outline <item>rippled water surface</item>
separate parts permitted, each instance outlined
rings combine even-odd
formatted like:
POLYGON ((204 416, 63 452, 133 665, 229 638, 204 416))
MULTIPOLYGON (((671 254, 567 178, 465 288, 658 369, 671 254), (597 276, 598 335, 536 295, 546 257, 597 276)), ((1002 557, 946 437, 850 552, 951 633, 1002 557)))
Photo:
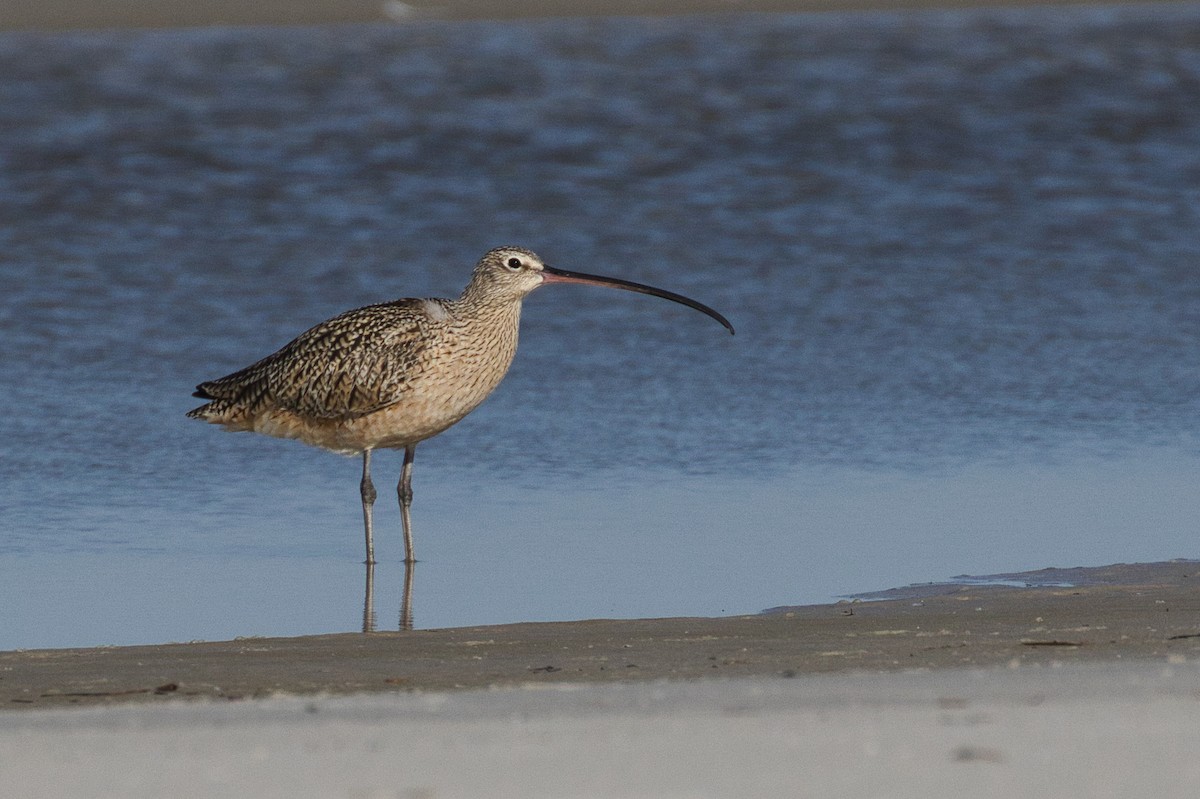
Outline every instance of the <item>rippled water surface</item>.
MULTIPOLYGON (((739 328, 733 339, 703 315, 647 297, 580 287, 546 287, 526 302, 521 351, 507 380, 482 409, 417 450, 413 610, 419 627, 546 619, 742 613, 956 574, 1197 556, 1200 378, 1200 5, 897 14, 537 21, 360 27, 0 35, 0 470, 0 649, 342 631, 361 627, 364 591, 357 460, 186 421, 193 384, 242 367, 339 310, 397 297, 457 295, 478 255, 495 244, 527 244, 555 265, 658 284, 716 306, 739 328)), ((375 609, 381 629, 397 625, 403 576, 398 515, 390 497, 400 457, 382 452, 374 462, 379 493, 375 609)))

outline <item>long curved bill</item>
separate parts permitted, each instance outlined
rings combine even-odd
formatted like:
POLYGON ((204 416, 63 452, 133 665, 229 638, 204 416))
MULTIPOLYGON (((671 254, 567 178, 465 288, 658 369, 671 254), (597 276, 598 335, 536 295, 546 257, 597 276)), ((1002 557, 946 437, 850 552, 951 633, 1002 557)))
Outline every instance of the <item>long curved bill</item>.
POLYGON ((553 283, 574 283, 617 288, 658 297, 684 305, 706 314, 724 326, 732 335, 736 331, 725 317, 713 309, 688 297, 661 289, 621 279, 573 272, 545 266, 542 272, 544 284, 553 283))

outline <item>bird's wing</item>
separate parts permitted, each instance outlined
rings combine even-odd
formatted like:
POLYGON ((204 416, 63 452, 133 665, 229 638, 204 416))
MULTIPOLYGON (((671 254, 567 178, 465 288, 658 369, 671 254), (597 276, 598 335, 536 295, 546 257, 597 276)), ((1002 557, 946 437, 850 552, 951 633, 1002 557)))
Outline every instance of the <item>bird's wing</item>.
POLYGON ((349 311, 307 330, 277 352, 240 371, 197 387, 196 396, 235 403, 252 412, 265 406, 274 406, 313 418, 352 419, 377 411, 399 401, 422 369, 422 355, 430 341, 432 320, 423 310, 422 300, 404 300, 349 311))

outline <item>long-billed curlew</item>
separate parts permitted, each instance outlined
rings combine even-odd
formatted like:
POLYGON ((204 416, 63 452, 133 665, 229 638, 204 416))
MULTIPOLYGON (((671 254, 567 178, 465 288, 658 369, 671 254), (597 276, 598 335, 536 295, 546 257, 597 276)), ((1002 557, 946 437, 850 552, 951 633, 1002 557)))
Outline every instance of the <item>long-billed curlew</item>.
POLYGON ((251 431, 283 438, 292 438, 338 453, 363 455, 361 490, 368 564, 374 562, 372 507, 377 495, 370 475, 371 452, 376 448, 405 449, 398 490, 405 545, 405 563, 415 562, 410 521, 411 476, 416 444, 451 427, 478 406, 503 379, 516 353, 521 302, 533 290, 548 283, 577 283, 612 287, 653 295, 692 307, 714 318, 733 333, 732 325, 717 311, 679 294, 623 280, 549 268, 534 252, 518 247, 500 247, 487 252, 474 268, 469 284, 458 299, 402 299, 345 312, 310 329, 273 354, 237 372, 197 386, 194 396, 210 401, 186 415, 238 431, 251 431))

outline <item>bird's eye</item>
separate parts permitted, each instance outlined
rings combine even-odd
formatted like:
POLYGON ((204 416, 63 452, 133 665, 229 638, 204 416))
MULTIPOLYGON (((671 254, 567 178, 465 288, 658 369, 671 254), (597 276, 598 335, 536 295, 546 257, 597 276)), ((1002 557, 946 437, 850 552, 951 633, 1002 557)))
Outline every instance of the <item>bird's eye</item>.
POLYGON ((513 257, 506 262, 507 267, 514 270, 518 269, 522 266, 522 262, 519 258, 513 257))

